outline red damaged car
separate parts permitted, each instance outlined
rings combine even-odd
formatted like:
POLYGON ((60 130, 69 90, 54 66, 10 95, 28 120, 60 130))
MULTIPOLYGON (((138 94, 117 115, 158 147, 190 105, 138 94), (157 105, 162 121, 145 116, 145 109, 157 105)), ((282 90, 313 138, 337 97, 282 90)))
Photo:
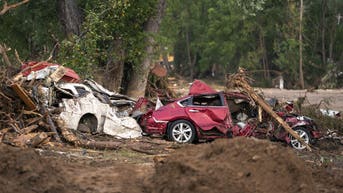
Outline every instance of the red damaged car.
MULTIPOLYGON (((274 127, 274 124, 270 121, 262 124, 257 121, 257 110, 252 108, 247 97, 240 93, 225 93, 216 91, 201 81, 197 80, 193 83, 187 96, 177 99, 170 103, 157 109, 148 108, 147 112, 139 116, 138 122, 141 126, 144 133, 149 134, 153 134, 166 135, 169 140, 175 141, 181 143, 190 143, 198 139, 212 139, 222 137, 241 136, 251 136, 259 138, 266 138, 272 136, 278 140, 285 141, 297 149, 305 148, 299 143, 294 142, 292 138, 282 129, 274 127)), ((304 140, 310 143, 313 139, 318 137, 314 123, 310 122, 304 127, 307 135, 303 135, 304 140)), ((145 101, 147 103, 146 99, 142 98, 137 103, 136 113, 145 101)), ((292 129, 297 130, 301 127, 292 129)))
POLYGON ((192 142, 196 139, 209 139, 221 137, 224 137, 231 134, 228 129, 232 127, 227 103, 224 94, 216 91, 200 81, 195 81, 192 85, 188 96, 177 99, 173 102, 161 107, 156 110, 150 110, 139 118, 139 123, 141 126, 144 133, 151 134, 157 134, 164 135, 166 134, 169 139, 181 143, 188 143, 192 142))

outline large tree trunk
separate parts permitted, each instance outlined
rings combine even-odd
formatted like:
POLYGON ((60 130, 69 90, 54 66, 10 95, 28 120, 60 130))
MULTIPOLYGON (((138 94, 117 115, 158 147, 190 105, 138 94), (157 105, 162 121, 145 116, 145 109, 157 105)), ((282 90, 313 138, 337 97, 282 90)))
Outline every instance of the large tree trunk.
POLYGON ((300 3, 300 10, 299 27, 299 76, 300 86, 303 90, 304 88, 304 83, 303 66, 303 59, 302 55, 303 49, 302 32, 302 28, 303 12, 303 0, 301 0, 300 3))
MULTIPOLYGON (((133 98, 137 98, 145 95, 145 93, 147 82, 148 76, 150 71, 154 66, 153 58, 154 52, 154 47, 155 42, 153 37, 150 35, 146 38, 146 44, 145 53, 146 55, 142 63, 138 66, 130 80, 128 87, 128 91, 127 94, 133 98)), ((154 34, 158 32, 163 15, 165 8, 166 4, 166 0, 159 0, 157 6, 156 5, 157 13, 157 14, 149 19, 144 27, 144 30, 147 34, 154 34)))
POLYGON ((64 29, 64 31, 67 36, 67 37, 71 37, 73 35, 79 35, 81 30, 80 29, 82 21, 80 10, 80 9, 77 4, 76 0, 58 0, 58 11, 60 20, 64 29))

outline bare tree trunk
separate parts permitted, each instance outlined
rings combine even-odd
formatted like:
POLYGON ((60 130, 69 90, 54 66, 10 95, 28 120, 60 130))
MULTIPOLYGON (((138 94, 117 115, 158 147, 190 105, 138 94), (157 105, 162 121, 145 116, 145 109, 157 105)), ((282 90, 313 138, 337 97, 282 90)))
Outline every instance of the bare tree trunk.
POLYGON ((326 51, 325 46, 326 48, 325 43, 325 35, 326 21, 325 17, 326 11, 326 4, 327 4, 326 0, 322 0, 322 18, 321 35, 321 41, 322 49, 321 47, 322 51, 321 50, 322 54, 322 62, 323 66, 326 66, 326 51))
POLYGON ((270 80, 269 64, 268 63, 267 50, 265 44, 265 40, 262 28, 260 25, 259 41, 260 43, 260 48, 262 51, 262 60, 264 76, 265 79, 270 80))
POLYGON ((12 65, 10 61, 6 52, 8 51, 8 49, 4 43, 4 45, 0 44, 0 54, 1 54, 3 58, 4 64, 8 65, 6 66, 8 67, 12 66, 12 65))
MULTIPOLYGON (((154 67, 152 58, 154 53, 154 46, 155 42, 153 37, 150 35, 146 38, 146 45, 145 52, 146 56, 143 60, 142 64, 139 65, 135 71, 134 75, 131 78, 128 86, 128 90, 127 94, 133 98, 137 98, 145 95, 145 93, 147 82, 148 77, 150 70, 154 67)), ((144 27, 144 31, 148 33, 148 34, 153 34, 158 32, 163 15, 166 5, 166 0, 159 0, 157 6, 156 5, 157 13, 157 14, 149 19, 144 27)))
POLYGON ((103 85, 109 89, 115 91, 120 92, 121 85, 124 72, 124 61, 125 53, 123 48, 122 47, 122 40, 120 39, 115 39, 112 46, 108 51, 109 53, 109 57, 106 64, 105 70, 106 71, 101 74, 106 76, 101 76, 102 78, 103 85))
POLYGON ((303 90, 304 88, 304 83, 303 66, 303 59, 302 55, 303 49, 302 32, 302 28, 303 12, 303 0, 300 0, 300 10, 299 27, 299 75, 300 85, 303 90))
POLYGON ((60 20, 64 28, 64 31, 68 38, 69 37, 70 37, 75 34, 75 35, 79 35, 80 33, 80 29, 82 21, 79 7, 78 6, 76 0, 58 0, 58 11, 60 20))
POLYGON ((194 59, 192 59, 192 55, 191 51, 190 44, 189 29, 187 27, 186 32, 186 44, 187 50, 188 64, 190 72, 190 79, 192 80, 194 77, 194 68, 196 61, 196 53, 194 53, 194 59))
MULTIPOLYGON (((331 30, 329 32, 330 34, 329 52, 329 57, 330 61, 333 61, 333 51, 334 43, 336 35, 336 27, 337 25, 335 19, 332 22, 332 27, 328 28, 331 30)), ((336 1, 333 1, 334 8, 333 17, 335 17, 337 13, 337 6, 336 1)))

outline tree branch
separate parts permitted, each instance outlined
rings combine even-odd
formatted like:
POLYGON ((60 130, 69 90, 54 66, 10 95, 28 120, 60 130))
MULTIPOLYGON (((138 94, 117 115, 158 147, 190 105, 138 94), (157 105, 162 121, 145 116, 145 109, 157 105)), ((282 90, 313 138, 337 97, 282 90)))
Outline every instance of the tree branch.
POLYGON ((8 57, 6 52, 10 50, 10 49, 7 48, 5 44, 1 45, 3 44, 0 44, 0 54, 2 55, 4 62, 8 67, 11 66, 12 66, 12 65, 8 57))
POLYGON ((8 4, 6 0, 4 2, 4 4, 2 10, 0 12, 0 16, 5 14, 5 13, 11 9, 13 9, 19 6, 28 2, 30 1, 28 0, 24 0, 20 2, 9 5, 8 4))

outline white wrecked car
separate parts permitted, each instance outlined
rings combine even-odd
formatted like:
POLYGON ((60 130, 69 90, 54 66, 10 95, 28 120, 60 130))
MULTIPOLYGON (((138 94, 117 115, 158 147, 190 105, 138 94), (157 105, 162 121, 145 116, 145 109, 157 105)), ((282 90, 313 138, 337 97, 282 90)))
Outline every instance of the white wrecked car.
MULTIPOLYGON (((124 96, 108 91, 93 81, 84 81, 89 85, 76 83, 61 83, 56 85, 54 89, 54 96, 48 98, 56 99, 49 102, 53 106, 57 106, 61 109, 60 118, 64 121, 67 128, 78 130, 85 132, 96 132, 103 133, 120 138, 135 138, 141 136, 141 129, 136 120, 131 117, 128 117, 127 111, 123 110, 119 111, 123 106, 127 108, 133 105, 134 101, 124 96)), ((47 90, 44 92, 51 92, 47 90)))
POLYGON ((83 80, 84 84, 77 83, 80 79, 76 72, 69 68, 56 64, 50 63, 45 61, 39 62, 32 61, 23 64, 21 72, 16 75, 13 79, 15 82, 20 80, 27 81, 37 80, 43 83, 33 89, 32 95, 38 100, 42 102, 51 112, 59 109, 60 112, 56 115, 64 121, 66 127, 77 130, 92 132, 101 132, 121 138, 133 138, 141 136, 141 129, 135 120, 129 116, 128 112, 134 105, 135 101, 126 96, 111 92, 92 80, 83 80))

